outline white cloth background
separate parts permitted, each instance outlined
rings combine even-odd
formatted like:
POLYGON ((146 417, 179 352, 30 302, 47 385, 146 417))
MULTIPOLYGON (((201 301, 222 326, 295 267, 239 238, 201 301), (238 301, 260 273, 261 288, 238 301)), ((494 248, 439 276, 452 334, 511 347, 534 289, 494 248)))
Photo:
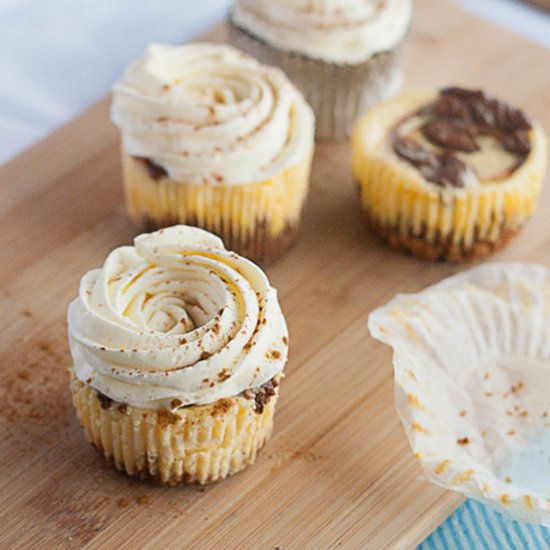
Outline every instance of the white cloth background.
MULTIPOLYGON (((149 42, 182 42, 195 36, 225 16, 231 0, 25 0, 0 0, 0 65, 1 69, 0 104, 0 163, 4 162, 70 119, 107 93, 126 65, 141 54, 149 42)), ((550 48, 550 18, 535 10, 523 7, 512 0, 454 0, 461 5, 550 48)))
POLYGON ((0 163, 5 161, 70 119, 107 93, 126 65, 141 54, 150 42, 184 42, 210 27, 225 16, 231 0, 0 0, 0 163))

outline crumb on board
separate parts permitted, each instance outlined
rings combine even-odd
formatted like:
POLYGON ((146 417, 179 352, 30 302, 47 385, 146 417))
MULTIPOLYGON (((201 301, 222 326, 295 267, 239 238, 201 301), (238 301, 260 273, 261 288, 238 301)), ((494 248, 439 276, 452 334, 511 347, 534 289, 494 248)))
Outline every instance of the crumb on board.
POLYGON ((131 501, 129 498, 122 498, 117 501, 118 508, 126 508, 130 505, 131 501))
POLYGON ((136 498, 137 505, 149 505, 151 502, 151 498, 147 495, 142 495, 136 498))

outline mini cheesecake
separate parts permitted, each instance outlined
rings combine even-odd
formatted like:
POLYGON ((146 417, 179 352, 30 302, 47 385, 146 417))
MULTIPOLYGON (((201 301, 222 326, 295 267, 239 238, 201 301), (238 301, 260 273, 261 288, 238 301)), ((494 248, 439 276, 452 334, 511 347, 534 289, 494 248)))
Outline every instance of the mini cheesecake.
POLYGON ((365 114, 355 128, 353 139, 353 175, 360 191, 362 205, 370 227, 394 248, 407 251, 423 259, 459 261, 483 257, 505 246, 533 213, 546 171, 547 157, 547 139, 541 127, 530 120, 525 113, 481 91, 452 87, 433 93, 408 94, 382 104, 365 114))
POLYGON ((88 440, 118 469, 140 479, 151 478, 163 484, 173 485, 183 482, 210 483, 238 472, 254 461, 257 454, 271 434, 276 403, 288 351, 288 330, 274 290, 259 267, 225 248, 221 240, 206 231, 187 226, 175 226, 158 232, 137 236, 133 245, 120 247, 111 252, 101 268, 89 272, 82 277, 79 295, 70 305, 68 315, 69 340, 73 363, 70 371, 73 403, 88 440))
POLYGON ((318 140, 333 141, 344 141, 349 138, 356 118, 364 111, 380 101, 397 95, 401 90, 403 79, 401 59, 412 17, 413 0, 322 0, 313 2, 304 0, 236 0, 230 16, 230 39, 233 44, 265 63, 280 67, 302 92, 313 109, 316 117, 316 136, 318 140))
POLYGON ((114 87, 111 118, 120 130, 124 188, 129 215, 145 232, 177 224, 193 225, 210 231, 221 237, 229 248, 257 262, 268 264, 283 255, 295 241, 299 228, 302 208, 308 189, 314 137, 314 115, 302 96, 280 70, 262 64, 230 46, 220 44, 194 43, 181 46, 152 44, 143 57, 129 66, 114 87))

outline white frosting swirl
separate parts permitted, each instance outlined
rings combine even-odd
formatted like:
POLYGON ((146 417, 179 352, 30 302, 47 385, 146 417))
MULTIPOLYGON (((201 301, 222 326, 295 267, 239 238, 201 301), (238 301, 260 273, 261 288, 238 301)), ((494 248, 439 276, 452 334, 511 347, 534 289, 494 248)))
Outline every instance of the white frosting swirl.
POLYGON ((305 159, 312 153, 314 137, 314 116, 303 97, 280 70, 263 65, 235 49, 225 45, 195 43, 182 46, 151 45, 143 58, 132 64, 115 86, 111 111, 112 120, 121 130, 123 147, 129 155, 147 158, 164 168, 172 179, 188 184, 235 185, 265 181, 305 159))
POLYGON ((102 268, 88 272, 81 280, 79 297, 70 304, 68 313, 69 339, 76 377, 115 401, 147 408, 173 408, 182 405, 211 403, 223 397, 234 396, 247 389, 258 387, 282 371, 287 358, 288 331, 277 298, 277 294, 259 267, 234 253, 224 249, 222 241, 206 231, 186 226, 175 226, 154 233, 137 236, 133 246, 118 247, 109 255, 102 268))
POLYGON ((283 50, 302 54, 323 61, 342 64, 354 64, 363 62, 375 54, 393 49, 403 40, 410 24, 412 15, 412 0, 237 0, 230 19, 238 26, 273 46, 283 50))

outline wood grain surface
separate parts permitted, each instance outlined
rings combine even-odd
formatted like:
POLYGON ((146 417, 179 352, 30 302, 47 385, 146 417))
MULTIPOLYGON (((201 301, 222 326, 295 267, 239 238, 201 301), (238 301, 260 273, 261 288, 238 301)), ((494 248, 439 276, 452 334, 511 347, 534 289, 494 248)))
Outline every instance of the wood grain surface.
MULTIPOLYGON (((188 486, 172 489, 132 481, 107 467, 85 440, 69 402, 67 366, 71 363, 66 341, 66 306, 77 293, 79 279, 86 270, 99 266, 112 248, 130 242, 136 231, 124 215, 117 133, 108 118, 108 98, 0 169, 0 251, 1 344, 0 411, 0 547, 13 549, 228 548, 304 549, 335 548, 413 548, 459 504, 462 498, 426 482, 412 455, 394 410, 390 351, 370 338, 366 326, 368 313, 398 292, 416 291, 464 267, 426 264, 394 253, 376 242, 365 229, 350 176, 348 146, 318 146, 312 184, 299 245, 267 273, 278 290, 291 333, 291 355, 275 421, 275 434, 253 467, 223 482, 204 488, 188 486)), ((418 0, 406 63, 408 88, 456 84, 482 86, 523 107, 550 129, 550 54, 462 12, 441 0, 418 0)), ((493 259, 536 260, 550 265, 550 197, 546 189, 538 213, 511 247, 493 259)), ((210 37, 223 40, 225 29, 219 26, 210 37)))

